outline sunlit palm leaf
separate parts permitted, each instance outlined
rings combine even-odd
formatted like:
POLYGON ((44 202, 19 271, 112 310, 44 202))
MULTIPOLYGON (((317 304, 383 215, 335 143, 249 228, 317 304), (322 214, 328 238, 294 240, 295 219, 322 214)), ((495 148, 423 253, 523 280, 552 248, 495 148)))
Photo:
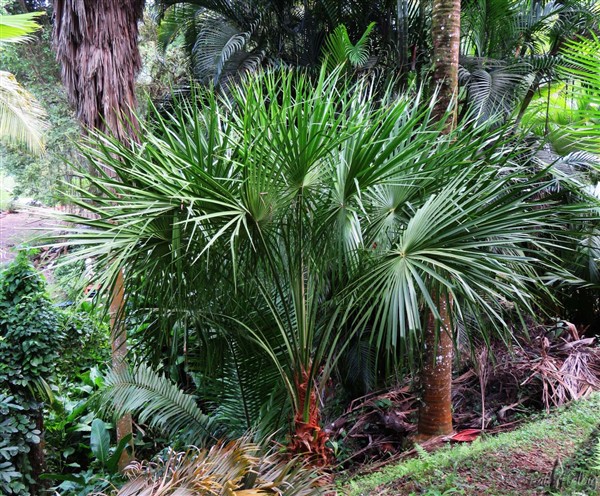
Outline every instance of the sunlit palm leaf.
POLYGON ((13 75, 7 72, 0 71, 0 137, 16 143, 24 143, 31 152, 40 153, 44 151, 44 133, 47 127, 46 119, 46 113, 34 96, 22 87, 13 75))
POLYGON ((36 22, 35 23, 35 18, 46 14, 43 12, 31 12, 31 13, 12 15, 0 15, 0 44, 5 43, 18 43, 28 41, 32 39, 30 35, 42 27, 36 22))

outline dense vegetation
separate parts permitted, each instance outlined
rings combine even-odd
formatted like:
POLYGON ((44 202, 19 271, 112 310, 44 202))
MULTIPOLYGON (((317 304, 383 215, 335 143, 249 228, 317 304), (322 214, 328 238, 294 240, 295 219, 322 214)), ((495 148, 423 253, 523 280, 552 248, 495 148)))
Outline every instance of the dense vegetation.
MULTIPOLYGON (((40 251, 23 252, 0 270, 0 491, 4 494, 167 494, 322 494, 330 489, 331 475, 410 450, 410 444, 456 428, 483 431, 517 423, 526 414, 587 396, 600 388, 600 187, 600 50, 598 1, 540 0, 313 2, 213 1, 97 2, 1 0, 5 23, 24 11, 46 11, 31 42, 1 45, 3 64, 46 110, 45 151, 3 140, 0 178, 9 176, 16 186, 2 196, 31 196, 47 205, 68 203, 73 214, 47 213, 62 222, 40 251), (440 13, 460 22, 460 57, 440 51, 440 13), (454 414, 442 430, 442 407, 450 413, 454 414), (454 76, 458 94, 447 85, 454 76)), ((395 478, 424 469, 405 490, 461 491, 461 480, 438 486, 431 480, 457 460, 482 452, 482 446, 430 456, 417 445, 418 460, 398 467, 395 478)), ((597 419, 583 406, 590 438, 572 458, 553 490, 594 490, 597 419), (588 479, 568 479, 581 466, 588 479)))

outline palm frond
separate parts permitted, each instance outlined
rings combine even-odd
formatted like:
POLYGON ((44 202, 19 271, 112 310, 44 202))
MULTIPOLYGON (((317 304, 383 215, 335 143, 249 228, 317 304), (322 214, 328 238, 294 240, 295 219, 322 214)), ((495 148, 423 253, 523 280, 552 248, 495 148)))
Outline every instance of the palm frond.
POLYGON ((24 143, 32 153, 42 153, 44 149, 44 133, 47 128, 46 113, 34 96, 22 87, 13 75, 4 71, 0 71, 0 137, 19 144, 24 143))
POLYGON ((357 68, 366 64, 369 58, 369 36, 376 24, 372 21, 368 26, 358 41, 354 45, 351 41, 346 26, 342 25, 337 26, 333 32, 326 38, 324 45, 324 57, 331 72, 337 67, 349 63, 352 67, 357 68))
MULTIPOLYGON (((553 267, 551 259, 541 262, 540 255, 544 253, 544 239, 538 235, 552 229, 552 214, 542 207, 532 216, 528 204, 539 187, 539 179, 535 179, 529 184, 517 175, 513 184, 508 176, 505 181, 497 182, 482 169, 480 164, 475 177, 469 175, 467 166, 459 177, 453 180, 411 213, 408 222, 388 248, 374 251, 375 262, 356 284, 357 300, 371 302, 365 307, 361 307, 359 320, 373 324, 374 339, 378 347, 392 349, 398 347, 401 339, 420 332, 426 324, 423 311, 424 307, 438 319, 436 294, 445 293, 452 295, 458 320, 464 314, 481 315, 486 320, 494 321, 503 326, 501 301, 511 301, 529 311, 536 291, 531 287, 535 277, 530 268, 537 263, 547 264, 546 269, 553 267), (475 208, 478 216, 470 216, 475 208), (532 250, 532 243, 536 247, 534 256, 532 250)), ((443 153, 452 153, 454 145, 443 153)))
POLYGON ((215 441, 220 435, 215 422, 201 411, 194 396, 182 392, 176 384, 141 363, 133 370, 126 369, 121 371, 110 370, 105 377, 103 389, 99 392, 99 403, 103 411, 119 416, 129 412, 138 417, 139 421, 159 430, 167 435, 172 439, 179 439, 188 444, 203 445, 211 441, 215 441))
POLYGON ((223 19, 210 16, 203 20, 192 53, 194 71, 200 80, 211 80, 215 85, 220 80, 227 63, 231 60, 234 55, 244 50, 251 36, 251 32, 240 32, 238 28, 223 19))
POLYGON ((35 18, 46 14, 43 12, 31 12, 29 13, 14 15, 0 15, 0 43, 18 43, 28 41, 32 39, 30 35, 42 27, 36 22, 35 23, 35 18))
POLYGON ((572 132, 581 139, 581 144, 593 153, 600 154, 600 145, 598 145, 598 137, 600 135, 600 40, 595 34, 588 39, 581 39, 566 43, 563 49, 564 63, 560 70, 564 78, 575 82, 571 92, 586 103, 576 110, 579 118, 572 126, 572 132))
POLYGON ((164 456, 152 462, 135 462, 128 467, 127 475, 130 480, 118 491, 117 496, 157 496, 163 494, 183 495, 192 494, 222 494, 224 490, 233 495, 245 496, 266 494, 274 492, 283 496, 316 496, 326 493, 329 488, 322 481, 323 476, 317 471, 308 468, 301 460, 295 459, 286 461, 279 459, 276 453, 261 454, 261 447, 251 443, 247 437, 226 443, 221 442, 207 450, 192 448, 185 452, 170 451, 164 456))
POLYGON ((486 66, 476 68, 470 72, 463 66, 460 72, 460 83, 466 87, 467 91, 468 102, 474 119, 480 124, 489 121, 496 121, 505 119, 511 114, 520 98, 525 92, 531 82, 531 73, 527 64, 519 63, 507 66, 498 62, 488 61, 486 66))
POLYGON ((196 20, 197 16, 201 15, 201 7, 191 4, 183 3, 185 4, 177 4, 163 10, 158 17, 159 27, 158 31, 157 44, 159 48, 164 51, 167 49, 168 45, 174 42, 178 36, 183 35, 187 38, 195 41, 197 35, 196 20))

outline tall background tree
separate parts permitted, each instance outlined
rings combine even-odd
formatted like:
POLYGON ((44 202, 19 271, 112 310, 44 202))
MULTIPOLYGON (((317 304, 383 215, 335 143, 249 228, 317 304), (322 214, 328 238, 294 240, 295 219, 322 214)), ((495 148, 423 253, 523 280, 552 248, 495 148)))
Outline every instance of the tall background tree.
POLYGON ((116 2, 109 0, 92 1, 56 0, 54 4, 54 36, 57 58, 61 66, 62 77, 70 99, 85 130, 108 130, 119 139, 126 141, 131 139, 131 126, 135 126, 135 119, 131 111, 136 108, 135 79, 141 67, 141 61, 138 48, 138 24, 143 12, 144 0, 134 0, 116 2))
MULTIPOLYGON (((54 0, 54 36, 57 58, 61 65, 61 74, 70 99, 75 108, 84 131, 96 130, 105 131, 126 144, 133 138, 133 130, 138 126, 134 112, 136 105, 135 80, 141 64, 138 46, 138 24, 143 13, 144 0, 113 1, 109 0, 54 0)), ((113 356, 113 367, 120 369, 124 367, 124 361, 127 351, 124 312, 123 278, 121 272, 112 288, 110 308, 113 356)), ((117 436, 120 440, 132 431, 131 415, 124 415, 117 423, 117 436)), ((128 462, 125 450, 120 463, 123 468, 128 462)), ((107 167, 105 172, 112 174, 111 168, 107 167)))

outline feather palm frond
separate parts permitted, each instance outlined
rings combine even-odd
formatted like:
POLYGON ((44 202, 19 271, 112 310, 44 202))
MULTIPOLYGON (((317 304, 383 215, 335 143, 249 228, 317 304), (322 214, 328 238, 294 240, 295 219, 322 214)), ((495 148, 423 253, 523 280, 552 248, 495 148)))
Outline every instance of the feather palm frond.
POLYGON ((196 19, 202 12, 202 8, 196 5, 185 3, 183 4, 176 4, 162 11, 158 19, 159 25, 157 43, 159 49, 165 51, 170 44, 181 34, 185 35, 186 39, 195 40, 197 35, 196 23, 196 19))
POLYGON ((325 41, 324 50, 324 55, 330 71, 334 70, 335 67, 348 63, 355 68, 361 67, 367 63, 369 56, 369 35, 375 26, 374 22, 369 24, 367 28, 357 42, 353 44, 350 39, 346 26, 340 25, 329 35, 325 41))
POLYGON ((44 134, 48 126, 45 111, 35 97, 21 86, 13 75, 4 71, 0 71, 0 137, 16 143, 24 143, 31 152, 42 153, 45 147, 44 142, 44 134))
POLYGON ((211 80, 215 85, 219 82, 228 63, 236 54, 244 51, 251 37, 251 33, 242 31, 226 20, 210 16, 202 20, 202 24, 192 51, 194 72, 200 80, 211 80))
POLYGON ((460 83, 467 88, 468 103, 473 116, 478 123, 483 123, 487 121, 496 121, 500 119, 505 119, 511 114, 520 98, 527 90, 531 82, 532 76, 529 65, 525 63, 516 63, 512 65, 506 65, 497 61, 487 61, 486 65, 477 67, 469 71, 464 65, 459 72, 460 83))
POLYGON ((30 12, 30 13, 11 15, 0 15, 0 44, 5 43, 18 43, 30 41, 32 33, 33 33, 41 28, 39 24, 35 22, 35 18, 44 15, 44 12, 30 12))
POLYGON ((135 370, 126 369, 121 371, 111 370, 105 377, 104 386, 100 393, 98 398, 101 409, 105 412, 119 416, 129 412, 137 416, 139 421, 159 430, 173 439, 179 439, 188 444, 203 445, 210 441, 215 441, 218 435, 218 430, 215 422, 201 411, 194 396, 181 391, 178 386, 164 376, 157 373, 145 365, 137 365, 135 370))

